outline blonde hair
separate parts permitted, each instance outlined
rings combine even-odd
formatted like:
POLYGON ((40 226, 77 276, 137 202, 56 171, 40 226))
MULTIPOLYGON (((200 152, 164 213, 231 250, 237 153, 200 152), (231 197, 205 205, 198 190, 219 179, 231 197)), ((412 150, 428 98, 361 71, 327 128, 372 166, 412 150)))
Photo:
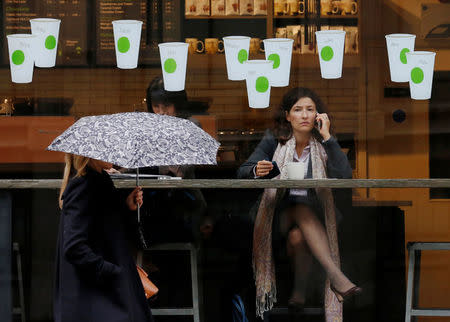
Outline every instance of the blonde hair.
POLYGON ((90 160, 90 158, 78 155, 66 153, 65 156, 65 165, 63 178, 60 191, 59 198, 59 205, 62 210, 63 203, 62 196, 68 183, 72 170, 72 166, 76 171, 75 176, 73 177, 78 177, 86 175, 86 168, 90 160))

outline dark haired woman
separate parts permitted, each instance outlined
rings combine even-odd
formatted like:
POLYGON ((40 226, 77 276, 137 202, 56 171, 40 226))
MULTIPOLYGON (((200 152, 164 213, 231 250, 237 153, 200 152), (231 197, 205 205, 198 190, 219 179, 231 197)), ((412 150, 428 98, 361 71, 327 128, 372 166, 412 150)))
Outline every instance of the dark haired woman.
POLYGON ((185 90, 173 92, 165 90, 163 80, 161 77, 155 77, 149 84, 146 95, 147 109, 151 113, 167 115, 171 116, 175 116, 188 119, 199 125, 198 121, 194 119, 189 117, 190 116, 187 110, 188 108, 188 104, 187 95, 185 90))
MULTIPOLYGON (((203 195, 199 189, 173 189, 175 190, 157 191, 148 190, 146 198, 149 202, 145 202, 151 208, 143 209, 151 217, 149 225, 145 226, 151 241, 156 242, 186 241, 193 238, 198 240, 200 231, 204 237, 209 237, 212 231, 213 227, 212 219, 206 215, 207 206, 203 195), (167 215, 168 211, 172 215, 167 215)), ((164 89, 163 79, 160 77, 155 77, 148 86, 146 99, 148 111, 152 113, 186 118, 200 127, 200 123, 194 118, 189 116, 187 109, 188 104, 186 91, 171 92, 164 89)), ((187 165, 185 166, 167 166, 143 170, 142 173, 155 173, 180 177, 187 179, 195 179, 195 167, 187 165)))
MULTIPOLYGON (((257 315, 263 316, 264 311, 270 310, 276 300, 275 272, 272 250, 272 220, 276 236, 278 232, 287 237, 287 250, 293 261, 295 269, 295 278, 293 291, 288 305, 300 309, 305 303, 305 283, 313 255, 323 267, 327 275, 325 298, 325 308, 327 320, 338 321, 342 316, 342 306, 337 301, 341 302, 347 297, 361 292, 360 288, 356 286, 344 275, 340 269, 336 230, 336 215, 332 191, 328 188, 310 189, 265 189, 259 206, 255 223, 253 245, 253 262, 257 295, 257 315)), ((274 179, 287 179, 286 165, 290 162, 303 162, 305 166, 304 178, 352 178, 352 171, 347 158, 330 132, 330 122, 321 99, 311 90, 306 88, 293 88, 284 95, 275 122, 274 131, 267 131, 264 137, 250 157, 238 170, 238 178, 271 178, 272 161, 276 161, 281 173, 274 179)))

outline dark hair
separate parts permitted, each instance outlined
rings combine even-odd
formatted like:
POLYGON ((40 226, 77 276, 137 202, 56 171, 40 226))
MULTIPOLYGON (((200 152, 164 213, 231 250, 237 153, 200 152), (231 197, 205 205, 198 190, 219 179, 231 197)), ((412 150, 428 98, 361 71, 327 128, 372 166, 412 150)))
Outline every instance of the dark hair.
POLYGON ((174 92, 164 90, 164 85, 162 77, 155 77, 148 85, 146 98, 147 108, 149 112, 153 113, 152 105, 162 104, 166 106, 174 104, 176 115, 179 116, 183 116, 183 114, 187 113, 187 95, 185 90, 174 92))
MULTIPOLYGON (((292 137, 293 133, 291 123, 286 120, 286 115, 291 109, 296 102, 300 99, 304 97, 308 97, 315 103, 317 112, 320 113, 328 113, 325 105, 318 95, 315 92, 308 88, 301 87, 297 87, 291 89, 283 96, 281 104, 275 116, 274 133, 275 136, 282 145, 284 144, 292 137)), ((313 136, 320 141, 322 138, 319 132, 316 128, 313 128, 312 131, 313 136)))

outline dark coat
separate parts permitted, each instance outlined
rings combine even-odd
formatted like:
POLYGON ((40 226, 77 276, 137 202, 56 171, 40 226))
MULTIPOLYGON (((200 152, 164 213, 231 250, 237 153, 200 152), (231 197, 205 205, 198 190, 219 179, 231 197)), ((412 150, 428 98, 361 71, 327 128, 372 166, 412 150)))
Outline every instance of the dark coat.
MULTIPOLYGON (((270 130, 267 130, 263 138, 246 162, 242 164, 238 170, 237 177, 243 179, 251 179, 255 177, 253 170, 258 161, 265 160, 271 161, 278 145, 278 141, 270 130)), ((322 144, 328 156, 327 163, 327 178, 352 179, 352 170, 346 156, 342 151, 336 139, 332 137, 327 141, 322 144)), ((336 206, 339 212, 344 214, 348 211, 350 211, 351 203, 351 189, 332 189, 336 206)), ((312 162, 310 157, 306 178, 312 178, 312 162)), ((311 189, 308 190, 308 196, 311 192, 311 189)), ((261 177, 261 179, 265 179, 265 177, 261 177)))
POLYGON ((126 207, 125 200, 120 200, 119 195, 107 173, 100 173, 88 168, 87 175, 70 180, 63 195, 64 202, 60 220, 56 261, 56 275, 54 301, 54 322, 149 322, 153 320, 136 267, 129 248, 129 241, 134 240, 135 228, 135 216, 126 207))
MULTIPOLYGON (((278 140, 274 136, 270 130, 267 130, 263 138, 246 162, 241 165, 238 171, 238 178, 254 178, 253 168, 255 167, 258 161, 265 160, 271 161, 278 144, 278 140)), ((327 174, 328 178, 351 179, 352 177, 352 170, 346 156, 342 151, 336 139, 332 137, 323 144, 325 150, 328 156, 327 163, 327 174)), ((311 178, 312 176, 311 157, 309 162, 307 177, 311 178)))

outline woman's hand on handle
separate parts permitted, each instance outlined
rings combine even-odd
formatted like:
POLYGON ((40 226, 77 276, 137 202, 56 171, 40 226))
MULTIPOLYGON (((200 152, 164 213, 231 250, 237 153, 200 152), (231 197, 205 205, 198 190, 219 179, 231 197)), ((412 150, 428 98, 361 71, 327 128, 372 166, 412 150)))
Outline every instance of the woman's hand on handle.
POLYGON ((259 161, 258 162, 255 169, 255 175, 259 177, 263 177, 269 174, 269 172, 273 169, 273 165, 271 161, 263 160, 259 161))
POLYGON ((138 186, 130 193, 126 200, 127 205, 129 209, 133 211, 137 210, 138 204, 140 208, 141 207, 143 203, 143 195, 142 188, 139 186, 138 186))
POLYGON ((316 122, 322 125, 318 127, 318 130, 321 135, 326 142, 331 136, 330 131, 330 120, 327 114, 325 113, 319 114, 319 112, 316 116, 316 122))

